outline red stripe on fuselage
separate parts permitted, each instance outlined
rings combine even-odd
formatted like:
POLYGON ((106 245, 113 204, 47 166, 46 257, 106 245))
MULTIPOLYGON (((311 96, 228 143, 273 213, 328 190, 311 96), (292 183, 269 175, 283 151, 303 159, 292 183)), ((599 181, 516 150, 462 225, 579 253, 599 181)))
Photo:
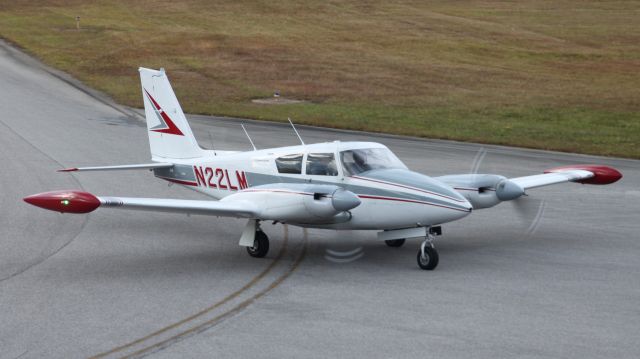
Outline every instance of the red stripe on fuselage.
POLYGON ((313 196, 313 193, 301 192, 282 190, 281 190, 261 189, 247 189, 240 192, 266 192, 283 193, 296 194, 313 196))
POLYGON ((199 185, 195 182, 181 180, 167 177, 159 176, 156 175, 156 177, 175 183, 184 185, 193 186, 197 186, 199 185))
POLYGON ((413 203, 422 204, 434 206, 465 212, 470 212, 470 210, 462 209, 457 208, 423 201, 416 200, 406 199, 391 197, 387 197, 367 195, 358 195, 359 198, 371 199, 382 200, 413 203))
MULTIPOLYGON (((455 210, 463 212, 470 212, 470 210, 461 209, 432 203, 428 202, 415 200, 405 199, 390 197, 377 196, 367 195, 358 195, 359 198, 371 199, 392 201, 413 203, 429 205, 444 208, 455 210)), ((269 192, 282 193, 297 194, 304 195, 313 196, 313 193, 291 191, 283 190, 259 189, 248 189, 241 192, 269 192)))

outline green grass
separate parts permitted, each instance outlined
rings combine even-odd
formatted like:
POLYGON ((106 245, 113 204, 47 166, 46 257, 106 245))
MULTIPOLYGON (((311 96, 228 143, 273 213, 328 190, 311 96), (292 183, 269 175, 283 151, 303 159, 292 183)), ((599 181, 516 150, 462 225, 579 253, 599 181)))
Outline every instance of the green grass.
POLYGON ((531 1, 502 2, 482 1, 270 1, 135 1, 114 0, 97 2, 41 0, 0 5, 0 35, 48 63, 111 95, 116 101, 139 108, 142 104, 136 67, 166 68, 178 97, 186 112, 286 121, 291 116, 297 123, 595 154, 640 158, 640 25, 640 4, 628 1, 531 1), (271 106, 252 104, 251 99, 270 96, 277 88, 284 96, 309 101, 301 104, 271 106), (76 31, 75 16, 81 16, 81 29, 76 31))

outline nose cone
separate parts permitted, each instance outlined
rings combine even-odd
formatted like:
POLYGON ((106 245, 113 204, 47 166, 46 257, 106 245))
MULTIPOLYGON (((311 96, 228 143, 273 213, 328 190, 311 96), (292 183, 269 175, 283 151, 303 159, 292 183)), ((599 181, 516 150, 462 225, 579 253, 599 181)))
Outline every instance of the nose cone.
POLYGON ((451 186, 447 184, 440 181, 431 178, 431 185, 434 187, 433 191, 448 200, 453 204, 457 204, 471 211, 472 207, 470 202, 461 194, 457 191, 451 186))
POLYGON ((355 193, 342 189, 338 189, 333 193, 332 198, 332 204, 335 209, 339 211, 347 211, 352 209, 356 207, 361 204, 361 201, 355 193))
MULTIPOLYGON (((442 201, 440 210, 436 213, 430 211, 428 218, 432 219, 437 218, 437 223, 445 223, 461 219, 469 215, 473 209, 472 205, 469 201, 450 186, 434 179, 431 183, 431 191, 447 197, 440 198, 442 201)), ((432 197, 431 201, 435 201, 436 199, 432 197)))
POLYGON ((435 192, 440 194, 446 198, 451 209, 454 209, 460 215, 456 218, 461 218, 467 216, 473 209, 472 204, 463 196, 458 192, 448 185, 434 179, 431 179, 433 184, 436 188, 435 192))

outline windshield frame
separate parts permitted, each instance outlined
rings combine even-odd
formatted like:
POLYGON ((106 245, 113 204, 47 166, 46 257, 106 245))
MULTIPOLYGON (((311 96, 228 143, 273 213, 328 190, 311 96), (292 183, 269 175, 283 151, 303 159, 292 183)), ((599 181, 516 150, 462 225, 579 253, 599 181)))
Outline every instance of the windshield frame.
POLYGON ((373 170, 388 169, 408 169, 407 167, 392 151, 385 147, 370 147, 366 148, 357 148, 345 149, 338 152, 340 164, 343 173, 345 177, 357 176, 373 170), (356 157, 353 157, 353 154, 364 155, 364 163, 358 164, 356 157), (354 161, 350 164, 348 164, 344 157, 350 153, 354 161), (374 163, 367 163, 367 160, 372 158, 378 161, 374 163))

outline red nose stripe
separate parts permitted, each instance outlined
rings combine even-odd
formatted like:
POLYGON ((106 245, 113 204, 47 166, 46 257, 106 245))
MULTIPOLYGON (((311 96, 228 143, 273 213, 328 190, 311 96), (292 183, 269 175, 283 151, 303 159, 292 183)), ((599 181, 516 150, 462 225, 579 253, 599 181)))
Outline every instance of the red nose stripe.
POLYGON ((617 181, 622 178, 622 174, 617 170, 613 168, 605 166, 597 165, 572 165, 566 166, 558 167, 543 171, 546 173, 550 173, 567 171, 576 170, 582 170, 592 172, 594 175, 594 177, 587 179, 575 181, 584 184, 590 184, 603 185, 613 183, 617 181))
POLYGON ((24 201, 35 206, 54 211, 65 213, 87 213, 92 211, 99 207, 101 203, 99 199, 92 194, 86 192, 69 190, 64 190, 60 191, 54 191, 35 194, 24 198, 24 201))

